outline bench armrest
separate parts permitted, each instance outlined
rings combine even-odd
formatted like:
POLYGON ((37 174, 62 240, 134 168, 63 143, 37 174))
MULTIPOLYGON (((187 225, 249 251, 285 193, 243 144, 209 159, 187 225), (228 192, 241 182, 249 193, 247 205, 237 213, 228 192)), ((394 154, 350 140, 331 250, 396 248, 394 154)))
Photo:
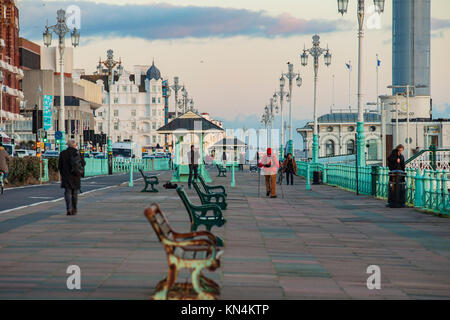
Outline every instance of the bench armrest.
POLYGON ((198 240, 194 238, 202 237, 206 237, 216 245, 217 238, 211 232, 205 231, 196 231, 198 232, 184 233, 177 233, 173 232, 174 238, 177 239, 191 238, 193 240, 198 240))
POLYGON ((220 189, 224 195, 225 193, 226 195, 226 191, 224 186, 217 185, 219 186, 206 186, 208 190, 217 190, 215 189, 219 190, 220 189))
POLYGON ((215 198, 216 200, 216 202, 225 202, 226 200, 226 198, 224 194, 218 193, 214 193, 212 194, 205 194, 203 195, 207 198, 208 202, 211 202, 211 198, 215 198))
POLYGON ((212 251, 211 258, 209 259, 204 259, 207 260, 212 260, 216 259, 216 244, 211 241, 207 239, 188 240, 182 241, 174 241, 166 239, 163 240, 163 241, 165 245, 183 248, 183 247, 187 247, 189 246, 193 247, 200 246, 205 246, 205 248, 203 249, 199 249, 196 251, 206 251, 210 250, 212 251))

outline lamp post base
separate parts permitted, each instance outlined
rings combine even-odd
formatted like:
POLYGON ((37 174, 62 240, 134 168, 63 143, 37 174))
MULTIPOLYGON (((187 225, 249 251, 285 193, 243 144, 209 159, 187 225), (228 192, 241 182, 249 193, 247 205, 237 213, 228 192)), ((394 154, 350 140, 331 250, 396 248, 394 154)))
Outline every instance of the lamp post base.
POLYGON ((312 154, 312 163, 316 163, 318 162, 319 154, 319 139, 318 134, 314 134, 313 137, 312 154))
POLYGON ((365 148, 365 143, 364 126, 364 122, 357 122, 357 145, 358 161, 357 165, 360 167, 364 167, 366 165, 365 148))
POLYGON ((287 150, 288 148, 288 153, 291 153, 294 158, 294 147, 293 140, 290 140, 288 141, 288 145, 287 150))

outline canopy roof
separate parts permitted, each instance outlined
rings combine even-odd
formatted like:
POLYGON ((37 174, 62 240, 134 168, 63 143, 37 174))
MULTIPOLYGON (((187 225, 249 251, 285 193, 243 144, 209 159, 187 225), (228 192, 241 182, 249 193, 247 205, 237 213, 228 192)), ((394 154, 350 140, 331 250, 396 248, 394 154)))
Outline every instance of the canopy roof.
POLYGON ((212 133, 223 132, 223 129, 212 122, 195 113, 191 111, 185 113, 174 119, 167 124, 157 130, 161 134, 173 134, 177 133, 181 134, 190 133, 212 133))
POLYGON ((231 147, 245 147, 246 145, 245 143, 235 137, 227 137, 220 140, 213 145, 212 148, 231 147))

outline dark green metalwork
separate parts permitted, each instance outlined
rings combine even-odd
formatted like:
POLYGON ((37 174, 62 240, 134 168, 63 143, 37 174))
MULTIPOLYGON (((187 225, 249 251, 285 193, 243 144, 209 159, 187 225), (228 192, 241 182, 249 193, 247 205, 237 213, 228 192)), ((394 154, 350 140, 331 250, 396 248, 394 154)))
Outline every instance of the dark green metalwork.
POLYGON ((160 192, 153 186, 159 184, 159 180, 157 176, 149 176, 145 175, 142 169, 138 169, 141 174, 144 180, 145 184, 145 186, 143 190, 140 191, 143 192, 160 192), (149 184, 151 187, 151 189, 149 191, 148 188, 149 184))
POLYGON ((216 164, 216 166, 218 170, 218 177, 226 177, 226 171, 227 173, 226 167, 222 166, 223 165, 216 164))
POLYGON ((215 186, 207 185, 203 177, 202 176, 198 176, 198 178, 201 183, 207 194, 221 194, 227 197, 227 195, 226 190, 224 186, 220 185, 215 186))
MULTIPOLYGON (((213 226, 221 227, 226 223, 226 219, 223 217, 221 209, 218 205, 214 204, 196 205, 192 204, 182 186, 179 186, 176 190, 184 205, 189 215, 191 223, 191 231, 196 231, 200 225, 204 225, 209 232, 213 226), (214 215, 206 215, 211 211, 214 215)), ((217 237, 218 241, 218 246, 223 246, 223 240, 217 237)))
POLYGON ((200 199, 202 204, 214 204, 219 206, 222 210, 226 210, 227 206, 226 197, 222 194, 208 194, 201 191, 199 184, 195 181, 194 180, 193 184, 196 191, 200 199))

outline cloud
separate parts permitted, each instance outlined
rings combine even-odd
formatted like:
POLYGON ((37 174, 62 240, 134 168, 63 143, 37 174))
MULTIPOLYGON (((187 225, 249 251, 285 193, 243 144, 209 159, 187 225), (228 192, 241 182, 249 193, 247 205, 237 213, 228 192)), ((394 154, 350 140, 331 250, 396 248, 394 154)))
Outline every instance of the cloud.
POLYGON ((446 29, 450 28, 450 19, 443 19, 435 18, 431 18, 431 30, 437 30, 446 29))
POLYGON ((46 20, 52 26, 55 22, 57 9, 66 8, 69 4, 79 6, 81 10, 81 31, 83 36, 94 37, 135 37, 149 40, 172 39, 191 37, 198 38, 244 36, 254 37, 284 37, 301 34, 322 33, 352 29, 352 24, 347 21, 339 20, 308 20, 296 18, 287 13, 276 16, 270 16, 264 11, 254 11, 243 9, 191 6, 178 6, 167 4, 125 5, 116 5, 83 1, 55 1, 50 2, 31 0, 19 1, 21 28, 21 35, 32 40, 41 38, 46 20))

